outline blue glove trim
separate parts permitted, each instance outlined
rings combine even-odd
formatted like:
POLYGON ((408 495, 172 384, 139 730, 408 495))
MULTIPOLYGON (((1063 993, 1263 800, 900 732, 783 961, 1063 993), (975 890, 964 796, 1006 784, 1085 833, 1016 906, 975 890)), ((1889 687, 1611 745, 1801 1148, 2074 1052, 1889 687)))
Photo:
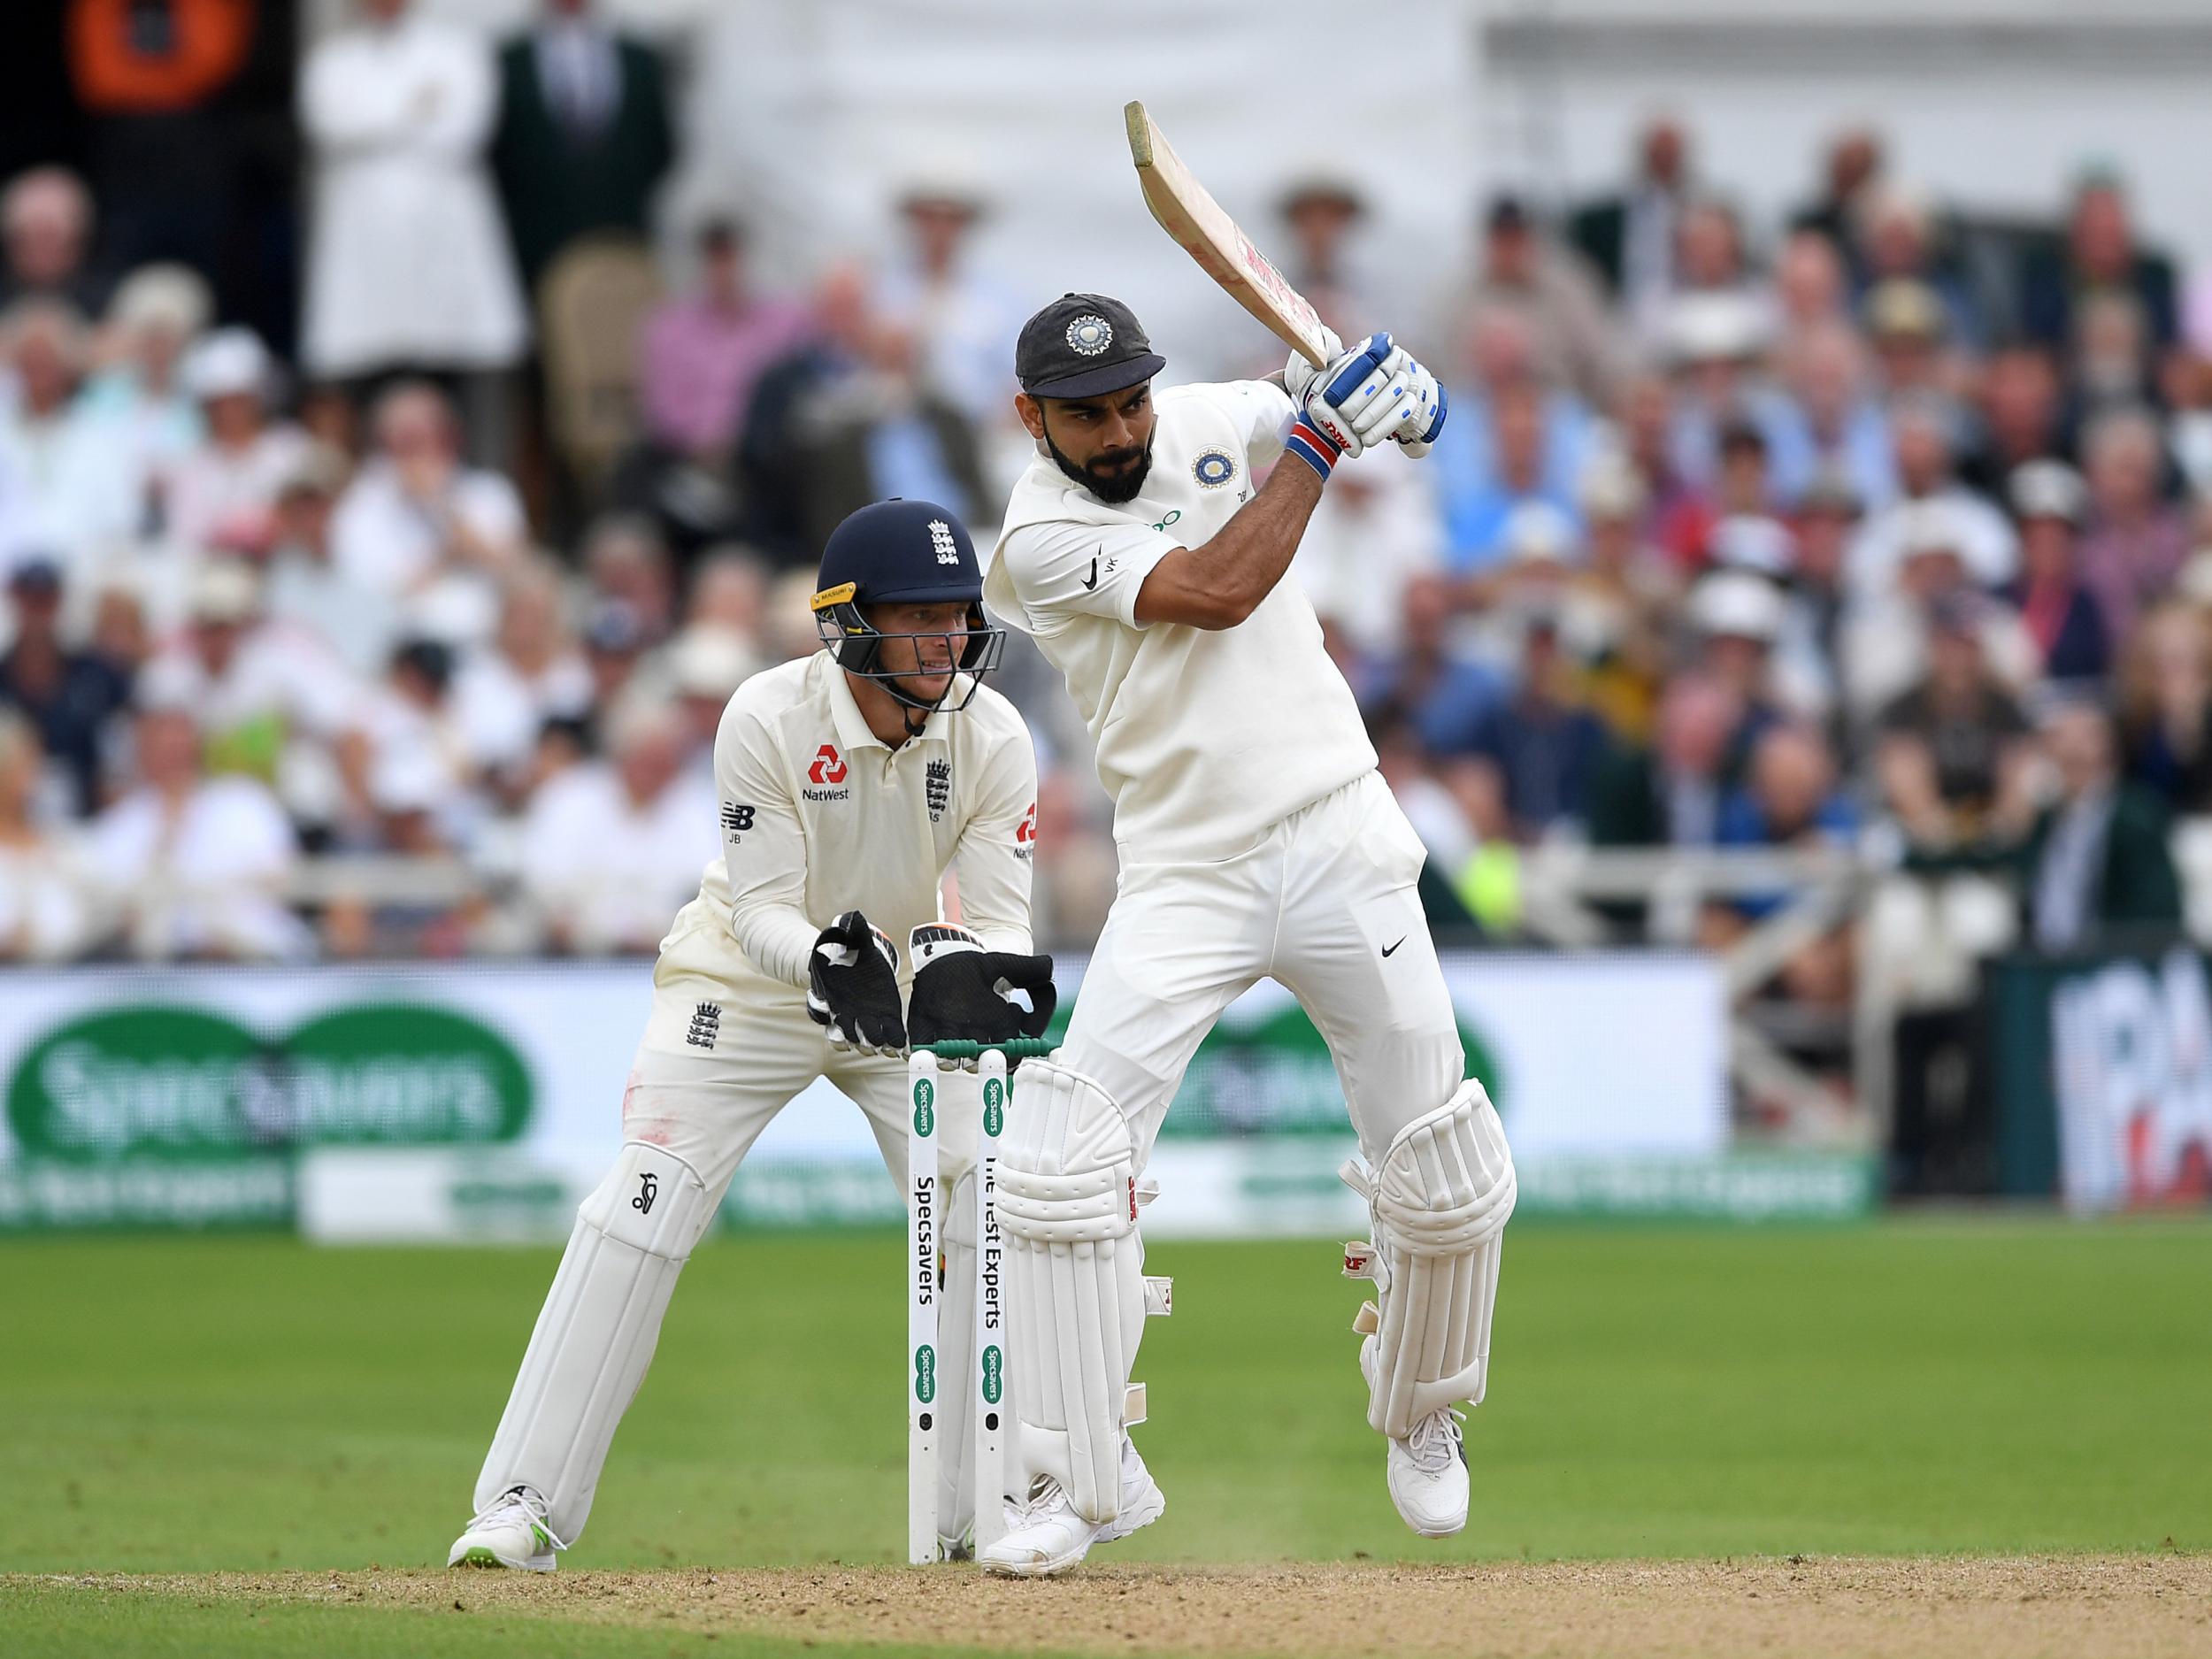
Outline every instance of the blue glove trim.
POLYGON ((1360 381, 1379 366, 1393 350, 1391 336, 1384 333, 1370 336, 1359 356, 1346 366, 1321 393, 1323 399, 1333 407, 1340 407, 1344 400, 1358 389, 1360 381))
POLYGON ((1294 456, 1313 468, 1325 482, 1330 476, 1337 458, 1343 451, 1326 436, 1302 419, 1296 422, 1285 443, 1285 453, 1294 456))

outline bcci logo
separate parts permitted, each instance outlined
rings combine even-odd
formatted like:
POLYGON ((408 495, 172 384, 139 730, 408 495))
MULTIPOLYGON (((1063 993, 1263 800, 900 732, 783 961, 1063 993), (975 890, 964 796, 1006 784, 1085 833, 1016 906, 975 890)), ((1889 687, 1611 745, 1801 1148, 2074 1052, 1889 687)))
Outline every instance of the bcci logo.
POLYGON ((1110 347, 1113 338, 1112 327, 1105 319, 1094 314, 1087 314, 1071 322, 1065 332, 1065 339, 1070 348, 1079 354, 1087 357, 1094 357, 1102 354, 1110 347))
POLYGON ((960 561, 956 543, 950 526, 941 519, 931 520, 928 529, 937 565, 958 566, 960 561))
POLYGON ((1236 466, 1230 456, 1219 449, 1210 449, 1199 454, 1193 465, 1194 478, 1202 488, 1214 489, 1227 486, 1236 476, 1236 466))
POLYGON ((913 1123, 916 1134, 925 1138, 932 1134, 933 1128, 933 1087, 928 1079, 923 1079, 915 1083, 913 1093, 914 1108, 913 1123))

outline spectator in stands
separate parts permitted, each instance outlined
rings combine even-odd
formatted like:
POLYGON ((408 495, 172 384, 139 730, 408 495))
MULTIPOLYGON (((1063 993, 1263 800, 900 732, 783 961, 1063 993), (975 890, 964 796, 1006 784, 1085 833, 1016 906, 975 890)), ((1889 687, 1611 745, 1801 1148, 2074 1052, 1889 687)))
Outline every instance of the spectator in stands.
POLYGON ((2015 693, 2033 682, 2041 664, 2032 639, 2009 604, 1985 602, 1962 551, 1964 528, 1952 502, 1939 500, 1918 503, 1892 520, 1900 559, 1888 583, 1876 589, 1856 591, 1847 612, 1839 659, 1851 713, 1855 719, 1870 719, 1926 678, 1930 670, 1934 614, 1942 606, 1954 606, 1975 630, 1993 677, 2015 693))
POLYGON ((563 250, 583 236, 603 232, 643 240, 649 234, 651 202, 675 155, 663 62, 653 47, 610 26, 593 0, 542 0, 536 27, 507 41, 499 52, 499 115, 489 154, 518 269, 527 292, 534 294, 545 270, 563 250))
POLYGON ((2212 811, 2212 640, 2204 614, 2183 603, 2161 604, 2143 618, 2127 645, 2120 680, 2120 706, 2126 772, 2131 779, 2153 791, 2178 816, 2199 816, 2212 811))
POLYGON ((1797 229, 1785 240, 1775 262, 1775 294, 1782 345, 1786 353, 1795 349, 1802 336, 1812 331, 1839 325, 1848 326, 1850 287, 1837 245, 1827 236, 1814 229, 1797 229))
POLYGON ((2033 809, 2031 731, 2016 701, 1986 664, 1976 599, 1962 594, 1932 606, 1929 672, 1924 680, 1884 710, 1875 759, 1883 798, 1917 851, 1924 855, 2014 841, 2029 826, 2033 809))
POLYGON ((2001 500, 2016 470, 2034 461, 2065 459, 2068 448, 2062 428, 2061 384, 2051 354, 2031 343, 2003 346, 1990 357, 1980 379, 1976 434, 1958 469, 1962 481, 1985 495, 2001 500))
POLYGON ((257 22, 257 0, 167 0, 151 8, 135 0, 71 0, 67 63, 81 105, 90 116, 94 182, 105 222, 104 237, 111 257, 126 269, 158 258, 184 261, 211 279, 220 268, 239 169, 215 108, 246 65, 257 22))
POLYGON ((1655 740, 1649 747, 1626 746, 1609 750, 1598 770, 1591 790, 1590 839, 1599 846, 1708 847, 1716 841, 1724 799, 1724 773, 1732 741, 1741 723, 1741 706, 1734 694, 1713 677, 1694 671, 1677 676, 1667 687, 1657 712, 1655 740))
POLYGON ((356 679, 373 679, 388 661, 401 626, 400 595, 339 567, 333 557, 332 527, 351 471, 344 455, 317 441, 303 448, 278 489, 273 509, 273 539, 266 565, 264 605, 270 618, 321 639, 356 679))
POLYGON ((712 625, 695 624, 677 634, 664 649, 656 678, 665 682, 672 698, 672 706, 682 727, 684 771, 710 796, 713 791, 713 747, 722 714, 735 689, 763 665, 744 637, 712 625))
POLYGON ((525 879, 555 948, 577 954, 649 953, 666 932, 670 920, 696 887, 699 872, 721 854, 712 784, 683 772, 686 733, 678 715, 664 704, 637 704, 623 711, 609 733, 610 760, 577 767, 548 784, 531 807, 525 879))
POLYGON ((2132 296, 2108 290, 2085 296, 2078 304, 2073 343, 2067 360, 2070 424, 2078 428, 2112 411, 2150 404, 2160 396, 2156 356, 2149 348, 2142 304, 2132 296))
POLYGON ((1556 616, 1538 613, 1527 618, 1517 683, 1482 719, 1473 736, 1471 759, 1492 776, 1517 840, 1533 841, 1557 828, 1586 821, 1593 773, 1606 746, 1605 730, 1577 695, 1573 664, 1559 648, 1556 616))
POLYGON ((595 718, 604 718, 632 687, 650 641, 634 607, 619 599, 599 600, 587 616, 582 630, 586 664, 592 681, 591 706, 595 718))
POLYGON ((339 497, 330 526, 332 563, 343 577, 398 603, 411 626, 467 641, 488 637, 496 618, 496 582, 522 553, 526 529, 521 503, 511 481, 499 473, 463 465, 459 426, 444 395, 426 381, 403 381, 383 392, 373 411, 376 450, 339 497))
POLYGON ((2018 853, 2024 918, 2030 938, 2045 951, 2074 950, 2122 929, 2177 931, 2183 917, 2180 883, 2169 848, 2169 819, 2164 804, 2154 795, 2119 778, 2110 716, 2095 702, 2077 700, 2061 703, 2042 726, 2042 745, 2058 784, 2057 798, 2038 814, 2018 853))
POLYGON ((135 784, 93 823, 87 844, 87 864, 110 911, 119 918, 129 954, 146 959, 295 959, 306 955, 312 941, 304 927, 280 901, 280 887, 297 860, 297 842, 282 810, 263 784, 236 773, 211 779, 202 769, 198 731, 187 691, 150 672, 141 682, 134 729, 135 784))
POLYGON ((2063 252, 2031 260, 2022 278, 2021 313, 2024 324, 2032 336, 2055 349, 2066 349, 2075 340, 2083 303, 2093 296, 2110 293, 2131 297, 2140 307, 2149 349, 2161 352, 2174 342, 2177 331, 2176 284, 2170 262, 2137 244, 2123 182, 2108 173, 2092 173, 2082 179, 2074 196, 2063 252))
POLYGON ((757 383, 766 370, 796 347, 811 325, 803 307, 755 292, 748 276, 746 229, 734 219, 715 219, 703 225, 695 238, 700 273, 691 296, 665 303, 648 321, 641 338, 640 399, 646 439, 672 457, 719 473, 742 437, 757 383))
POLYGON ((1840 629, 1847 603, 1846 560, 1863 510, 1863 501, 1849 476, 1832 469, 1816 474, 1800 499, 1793 524, 1795 556, 1790 573, 1791 599, 1801 611, 1816 650, 1833 672, 1838 659, 1840 629))
POLYGON ((2162 403, 2170 411, 2165 442, 2188 493, 2200 499, 2212 497, 2212 357, 2187 347, 2169 353, 2161 373, 2162 403))
POLYGON ((1834 757, 1818 726, 1786 721, 1773 724, 1760 735, 1753 748, 1744 785, 1726 796, 1717 823, 1717 841, 1720 845, 1778 847, 1847 846, 1857 829, 1857 811, 1849 794, 1839 785, 1834 757))
POLYGON ((13 373, 15 396, 0 412, 0 480, 21 490, 21 510, 7 513, 17 544, 56 555, 69 572, 88 574, 119 546, 138 535, 147 524, 150 485, 140 456, 116 440, 98 416, 75 401, 89 359, 89 340, 77 314, 56 301, 31 300, 16 306, 5 317, 8 364, 13 373))
POLYGON ((1813 699, 1809 688, 1786 687, 1778 668, 1777 653, 1786 616, 1786 600, 1773 580, 1750 569, 1723 567, 1705 575, 1692 590, 1685 610, 1694 640, 1694 663, 1701 675, 1728 691, 1736 710, 1736 725, 1730 735, 1722 762, 1722 778, 1732 786, 1741 780, 1754 745, 1764 731, 1813 699))
POLYGON ((744 641, 749 649, 759 651, 768 595, 768 572, 760 560, 743 549, 733 546, 709 552, 694 572, 683 613, 686 626, 709 626, 726 631, 744 641))
POLYGON ((1944 411, 1947 430, 1955 446, 1964 442, 1970 426, 1957 391, 1960 372, 1948 332, 1950 324, 1941 296, 1925 282, 1902 278, 1883 280, 1869 289, 1861 307, 1881 397, 1893 404, 1909 399, 1937 404, 1944 411))
POLYGON ((2085 431, 2083 445, 2090 510, 2079 559, 2082 580, 2095 595, 2112 637, 2125 637, 2140 609, 2170 588, 2191 549, 2187 520, 2162 494, 2164 456, 2158 422, 2147 410, 2116 410, 2097 419, 2085 431))
POLYGON ((112 353, 106 365, 89 378, 79 396, 138 457, 148 475, 165 479, 176 462, 202 437, 200 411, 182 383, 181 366, 188 349, 206 327, 213 305, 207 282, 181 265, 155 265, 134 271, 118 288, 105 319, 112 353))
POLYGON ((1466 750, 1503 689, 1494 674, 1455 651, 1450 636, 1455 609, 1448 583, 1440 577, 1415 577, 1402 590, 1402 648, 1396 655, 1373 660, 1369 679, 1354 682, 1374 726, 1402 720, 1411 726, 1425 750, 1438 754, 1466 750))
POLYGON ((2060 461, 2039 460, 2025 464, 2012 474, 2009 496, 2020 538, 2022 574, 2005 589, 2037 645, 2043 677, 2058 681, 2101 681, 2111 663, 2110 641, 2099 602, 2081 579, 2077 544, 2087 495, 2079 476, 2060 461))
POLYGON ((266 551, 275 535, 274 508, 282 487, 300 464, 310 441, 296 426, 269 419, 275 368, 263 343, 249 328, 229 327, 216 331, 196 345, 183 365, 181 384, 196 403, 204 423, 205 439, 173 464, 169 472, 165 494, 167 534, 190 549, 216 545, 233 549, 266 551))
POLYGON ((914 177, 902 185, 895 202, 905 244, 878 280, 878 300, 885 322, 913 342, 919 379, 979 428, 1013 424, 1011 369, 1015 340, 1026 311, 1018 298, 974 253, 974 235, 988 208, 982 190, 972 179, 942 168, 914 177))
POLYGON ((1664 314, 1675 291, 1678 223, 1690 193, 1693 174, 1687 138, 1678 121, 1663 117, 1649 124, 1638 136, 1634 174, 1621 195, 1590 202, 1573 214, 1570 223, 1570 239, 1594 265, 1622 309, 1631 329, 1647 342, 1655 341, 1664 326, 1664 314))
POLYGON ((1555 452, 1549 442, 1556 426, 1548 417, 1544 389, 1533 380, 1520 380, 1499 388, 1489 402, 1486 434, 1471 432, 1453 445, 1441 443, 1431 464, 1439 462, 1437 480, 1448 541, 1447 562, 1455 572, 1481 572, 1497 564, 1505 551, 1504 533, 1516 510, 1529 503, 1549 506, 1572 525, 1578 517, 1573 486, 1580 458, 1555 452), (1485 434, 1490 440, 1486 452, 1475 447, 1485 434))
POLYGON ((1718 291, 1683 292, 1673 307, 1668 328, 1668 349, 1674 372, 1670 450, 1675 468, 1701 488, 1711 488, 1719 465, 1718 436, 1723 427, 1735 421, 1751 420, 1764 432, 1776 423, 1782 394, 1764 380, 1764 361, 1771 336, 1771 320, 1764 306, 1742 293, 1718 291))
POLYGON ((919 372, 914 340, 875 313, 861 269, 842 264, 826 273, 816 288, 814 315, 817 335, 761 377, 739 449, 739 468, 751 526, 749 538, 783 564, 811 564, 831 530, 858 506, 891 495, 939 501, 970 518, 990 511, 976 433, 963 411, 919 372))
POLYGON ((1682 471, 1675 449, 1674 395, 1666 380, 1655 373, 1633 375, 1625 384, 1614 407, 1614 424, 1623 443, 1624 457, 1641 483, 1644 495, 1643 539, 1665 552, 1684 571, 1693 570, 1705 560, 1708 538, 1717 514, 1703 487, 1682 471))
POLYGON ((583 537, 581 562, 595 602, 617 602, 627 608, 646 647, 658 644, 672 632, 676 621, 677 582, 668 548, 649 521, 633 516, 613 513, 594 522, 583 537))
POLYGON ((1891 586, 1906 556, 1907 531, 1930 518, 1922 510, 1931 504, 1939 507, 1947 534, 1973 581, 1993 589, 2012 580, 2017 570, 2017 541, 2010 524, 1988 501, 1961 485, 1955 476, 1949 419, 1942 405, 1918 398, 1898 406, 1891 420, 1899 495, 1887 506, 1869 514, 1849 556, 1849 574, 1854 590, 1863 595, 1878 595, 1891 586))
POLYGON ((476 35, 419 14, 411 0, 357 0, 363 21, 325 38, 307 54, 301 78, 300 119, 314 161, 315 179, 301 347, 303 367, 317 379, 354 380, 398 371, 447 371, 480 377, 514 365, 528 334, 524 303, 483 154, 496 111, 497 85, 490 53, 476 35))
POLYGON ((1707 196, 1692 199, 1682 211, 1677 227, 1677 292, 1674 307, 1698 297, 1727 296, 1759 316, 1763 332, 1770 335, 1777 321, 1772 288, 1754 268, 1736 210, 1717 196, 1707 196))
POLYGON ((464 653, 452 690, 455 712, 472 763, 508 790, 518 788, 527 772, 540 733, 549 721, 584 721, 591 712, 594 689, 591 672, 569 626, 560 572, 549 561, 531 558, 510 572, 503 582, 501 618, 495 641, 464 653))
POLYGON ((334 748, 356 713, 360 688, 319 639, 268 620, 262 609, 258 580, 250 565, 227 557, 204 564, 193 578, 184 638, 148 670, 169 695, 188 697, 199 728, 204 760, 209 772, 248 775, 275 789, 296 821, 319 827, 333 822, 341 808, 334 748))
POLYGON ((1499 311, 1517 318, 1531 343, 1532 372, 1547 385, 1570 388, 1587 401, 1601 402, 1609 395, 1617 369, 1614 334, 1598 288, 1581 260, 1553 241, 1519 196, 1507 193, 1494 197, 1486 211, 1478 268, 1466 313, 1475 319, 1499 311))
POLYGON ((63 579, 59 566, 50 559, 34 558, 17 565, 7 580, 14 636, 0 663, 0 706, 12 706, 33 724, 44 757, 67 781, 61 810, 80 817, 88 815, 100 802, 103 769, 111 719, 127 705, 132 687, 129 674, 97 657, 71 649, 62 639, 63 579))
POLYGON ((1858 240, 1863 273, 1857 288, 1863 295, 1883 284, 1900 281, 1923 286, 1941 303, 1943 318, 1942 337, 1955 348, 1977 354, 1986 345, 1990 328, 1985 306, 1966 279, 1941 256, 1938 216, 1933 204, 1924 194, 1896 185, 1883 185, 1865 190, 1859 205, 1858 240))
POLYGON ((35 727, 20 714, 0 710, 0 962, 49 962, 67 959, 88 942, 93 923, 85 897, 83 869, 69 848, 42 822, 39 804, 44 760, 35 727))
POLYGON ((1847 324, 1838 319, 1809 326, 1786 343, 1781 356, 1782 380, 1791 396, 1778 405, 1765 435, 1772 446, 1773 495, 1779 502, 1797 503, 1817 475, 1829 474, 1847 479, 1858 501, 1885 504, 1896 490, 1889 424, 1869 384, 1863 351, 1847 324))
POLYGON ((80 178, 63 167, 40 167, 16 176, 0 195, 0 254, 4 256, 4 269, 0 269, 0 307, 11 308, 30 298, 58 302, 82 318, 104 313, 115 284, 104 266, 92 259, 93 202, 80 178))
POLYGON ((1665 676, 1670 626, 1683 588, 1679 566, 1644 536, 1645 494, 1641 480, 1622 456, 1602 452, 1582 473, 1578 495, 1586 529, 1584 565, 1570 577, 1563 599, 1563 634, 1582 664, 1585 694, 1592 709, 1614 737, 1639 742, 1647 739, 1665 676))
POLYGON ((339 747, 347 798, 346 839, 372 847, 385 846, 396 817, 403 818, 428 802, 433 821, 426 826, 401 823, 402 831, 442 846, 466 846, 483 818, 485 804, 477 787, 478 772, 455 699, 453 651, 443 641, 414 636, 396 647, 383 680, 356 701, 348 735, 339 747))
POLYGON ((1853 272, 1855 287, 1863 257, 1857 242, 1863 202, 1870 189, 1878 188, 1885 167, 1880 137, 1870 128, 1854 127, 1837 135, 1826 152, 1822 195, 1791 217, 1792 228, 1816 233, 1828 241, 1853 272))
POLYGON ((1287 234, 1287 272, 1294 287, 1312 303, 1324 319, 1343 334, 1358 318, 1376 314, 1375 296, 1355 266, 1352 247, 1354 233, 1366 214, 1366 203, 1356 184, 1346 177, 1328 173, 1310 173, 1292 180, 1279 199, 1279 211, 1287 234))

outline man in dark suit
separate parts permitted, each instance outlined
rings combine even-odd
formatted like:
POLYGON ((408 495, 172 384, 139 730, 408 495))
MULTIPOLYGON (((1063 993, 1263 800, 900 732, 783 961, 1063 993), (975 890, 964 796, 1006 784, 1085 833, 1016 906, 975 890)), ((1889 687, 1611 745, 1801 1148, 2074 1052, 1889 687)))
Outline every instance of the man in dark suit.
POLYGON ((1575 211, 1569 221, 1570 239, 1604 278, 1613 296, 1633 311, 1663 299, 1674 285, 1676 227, 1690 193, 1691 178, 1686 136, 1677 122, 1664 117, 1651 123, 1639 137, 1636 176, 1622 194, 1590 202, 1575 211))
POLYGON ((646 235, 652 195, 672 162, 674 149, 662 61, 652 47, 616 33, 594 13, 590 0, 545 0, 538 27, 510 42, 501 51, 502 104, 491 157, 519 267, 532 292, 548 265, 573 240, 598 230, 646 235))
POLYGON ((2118 777, 2110 718, 2100 705, 2081 702, 2061 705, 2044 723, 2043 745, 2060 779, 2060 797, 2040 813, 2016 856, 2026 932, 2035 946, 2050 952, 2080 949, 2112 930, 2178 929, 2183 911, 2179 880, 2169 849, 2167 813, 2155 797, 2118 777))

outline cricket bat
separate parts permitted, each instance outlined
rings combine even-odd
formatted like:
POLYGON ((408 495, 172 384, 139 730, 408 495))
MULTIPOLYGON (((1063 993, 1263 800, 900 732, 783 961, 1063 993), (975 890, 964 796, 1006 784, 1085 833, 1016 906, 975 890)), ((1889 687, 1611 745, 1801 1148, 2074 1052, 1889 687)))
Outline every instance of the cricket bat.
POLYGON ((1219 286, 1274 334, 1319 368, 1328 364, 1325 328, 1311 303, 1300 295, 1220 206, 1179 157, 1140 101, 1132 101, 1124 107, 1128 142, 1144 197, 1155 219, 1219 286))

